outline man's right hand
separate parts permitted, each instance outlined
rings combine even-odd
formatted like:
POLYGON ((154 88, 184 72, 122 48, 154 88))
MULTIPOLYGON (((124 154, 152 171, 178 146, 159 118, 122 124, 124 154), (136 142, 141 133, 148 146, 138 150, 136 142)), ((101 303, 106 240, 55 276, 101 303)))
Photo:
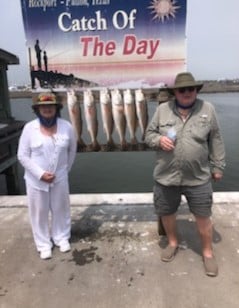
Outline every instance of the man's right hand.
POLYGON ((166 136, 162 136, 160 139, 160 143, 159 141, 161 149, 165 151, 171 151, 175 148, 174 143, 171 139, 166 136))

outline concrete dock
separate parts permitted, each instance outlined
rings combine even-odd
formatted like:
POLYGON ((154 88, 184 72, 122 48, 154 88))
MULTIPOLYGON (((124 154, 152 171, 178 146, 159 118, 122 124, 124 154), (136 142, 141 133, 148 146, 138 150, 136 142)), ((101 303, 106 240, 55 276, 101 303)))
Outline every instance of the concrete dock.
POLYGON ((214 193, 213 221, 214 227, 213 244, 219 267, 219 276, 212 278, 205 275, 200 249, 200 243, 193 217, 189 212, 184 199, 178 214, 178 230, 180 241, 180 248, 178 254, 172 262, 168 263, 161 262, 160 257, 162 249, 166 244, 166 238, 158 236, 156 218, 153 207, 151 193, 133 194, 109 194, 71 195, 72 231, 71 245, 73 249, 68 253, 61 253, 57 247, 53 249, 53 258, 49 260, 41 260, 34 246, 29 220, 25 196, 0 196, 0 308, 56 308, 54 307, 109 308, 238 308, 239 302, 239 192, 230 192, 228 193, 214 193))

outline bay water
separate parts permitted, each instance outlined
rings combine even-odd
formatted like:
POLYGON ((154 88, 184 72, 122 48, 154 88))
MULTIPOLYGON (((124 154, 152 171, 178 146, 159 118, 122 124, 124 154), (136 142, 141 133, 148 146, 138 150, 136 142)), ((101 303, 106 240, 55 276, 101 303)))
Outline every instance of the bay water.
MULTIPOLYGON (((154 151, 141 151, 139 152, 97 152, 77 153, 76 159, 70 174, 70 191, 72 194, 85 193, 125 193, 152 192, 153 180, 152 176, 155 160, 155 155, 154 151)), ((239 133, 239 93, 216 93, 214 94, 200 94, 199 97, 211 102, 215 106, 218 116, 220 125, 226 148, 226 170, 222 181, 218 183, 213 183, 214 191, 239 191, 239 165, 237 160, 239 159, 239 138, 237 134, 239 133)), ((13 117, 17 120, 29 121, 35 117, 31 108, 32 100, 27 99, 11 99, 11 109, 13 117)), ((105 137, 100 119, 100 112, 98 107, 99 130, 98 139, 101 144, 105 144, 105 137)), ((23 169, 19 164, 19 177, 21 194, 25 194, 25 187, 23 177, 23 169)), ((149 118, 151 118, 158 104, 157 102, 148 102, 149 118)), ((83 138, 86 143, 91 142, 84 123, 83 128, 83 138)), ((1 177, 0 186, 0 195, 7 194, 3 179, 1 177)), ((67 107, 65 105, 62 112, 62 118, 69 119, 67 107)), ((116 143, 118 142, 116 133, 114 132, 113 136, 116 143)), ((137 138, 140 143, 140 132, 138 131, 137 138)))

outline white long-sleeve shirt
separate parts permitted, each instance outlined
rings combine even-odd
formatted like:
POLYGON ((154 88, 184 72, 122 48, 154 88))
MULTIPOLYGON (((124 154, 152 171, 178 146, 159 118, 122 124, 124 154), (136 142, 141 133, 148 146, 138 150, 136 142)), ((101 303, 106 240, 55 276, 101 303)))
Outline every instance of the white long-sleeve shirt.
POLYGON ((50 186, 63 179, 68 180, 68 173, 70 170, 74 161, 76 153, 76 137, 70 123, 64 119, 58 118, 57 121, 57 132, 52 136, 43 135, 40 130, 40 123, 38 119, 33 120, 25 125, 20 138, 17 155, 18 159, 25 170, 24 178, 28 184, 37 189, 45 191, 48 191, 50 186), (54 182, 50 184, 40 180, 45 171, 51 172, 55 174, 54 182))

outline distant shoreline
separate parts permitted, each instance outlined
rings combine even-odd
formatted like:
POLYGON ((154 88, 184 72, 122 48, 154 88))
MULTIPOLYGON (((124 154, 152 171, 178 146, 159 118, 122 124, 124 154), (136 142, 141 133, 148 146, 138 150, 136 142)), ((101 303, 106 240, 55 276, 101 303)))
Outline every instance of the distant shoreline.
MULTIPOLYGON (((218 93, 235 92, 239 92, 239 81, 201 81, 205 84, 200 92, 201 93, 218 93)), ((34 96, 34 92, 30 91, 9 91, 9 95, 11 99, 26 98, 31 98, 34 96)), ((159 89, 145 89, 146 95, 147 93, 152 94, 157 94, 158 90, 159 89)))
POLYGON ((215 93, 234 92, 239 92, 239 80, 235 81, 233 80, 230 80, 226 81, 201 81, 205 84, 200 92, 203 93, 215 93))

